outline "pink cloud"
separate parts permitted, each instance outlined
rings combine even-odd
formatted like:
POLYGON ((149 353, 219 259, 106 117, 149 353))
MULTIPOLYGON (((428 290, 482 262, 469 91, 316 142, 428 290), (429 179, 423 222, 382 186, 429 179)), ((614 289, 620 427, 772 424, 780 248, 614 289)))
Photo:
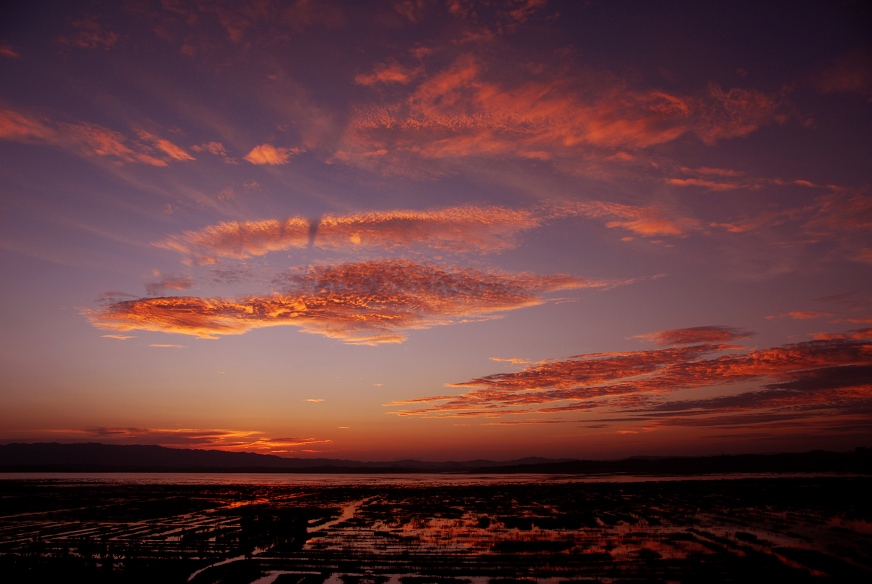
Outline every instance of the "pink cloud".
POLYGON ((690 328, 667 330, 641 335, 634 337, 654 342, 662 346, 697 344, 704 343, 727 343, 751 337, 756 333, 727 326, 701 326, 690 328))

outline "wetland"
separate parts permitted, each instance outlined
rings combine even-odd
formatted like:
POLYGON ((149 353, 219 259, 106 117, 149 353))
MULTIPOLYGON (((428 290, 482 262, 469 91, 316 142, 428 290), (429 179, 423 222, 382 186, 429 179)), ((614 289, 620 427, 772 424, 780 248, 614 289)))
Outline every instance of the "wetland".
POLYGON ((12 582, 189 582, 200 584, 506 584, 514 582, 643 582, 863 580, 872 575, 872 478, 859 476, 812 476, 662 480, 650 476, 643 480, 528 477, 452 478, 445 480, 402 477, 250 482, 239 475, 209 484, 203 476, 187 483, 182 476, 164 475, 163 480, 133 480, 125 477, 7 478, 0 481, 0 570, 12 582))

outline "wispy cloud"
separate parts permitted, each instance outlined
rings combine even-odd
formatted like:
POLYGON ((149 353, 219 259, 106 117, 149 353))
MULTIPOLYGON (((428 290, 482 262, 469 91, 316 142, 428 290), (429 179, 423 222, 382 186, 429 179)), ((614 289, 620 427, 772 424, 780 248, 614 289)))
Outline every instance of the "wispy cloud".
POLYGON ((284 37, 273 34, 278 26, 280 30, 299 32, 311 27, 322 27, 335 28, 344 26, 347 20, 340 5, 332 2, 311 2, 307 0, 294 0, 287 2, 263 2, 217 0, 209 2, 165 2, 155 6, 143 3, 133 4, 126 8, 148 19, 153 23, 152 30, 160 39, 178 46, 181 54, 192 58, 204 53, 213 53, 221 49, 245 53, 250 52, 254 46, 261 46, 268 38, 272 42, 280 41, 284 37), (216 29, 222 32, 217 35, 213 34, 216 29))
POLYGON ((576 215, 587 218, 600 220, 610 229, 622 229, 642 237, 686 237, 702 228, 699 221, 662 206, 636 206, 600 201, 557 204, 553 212, 557 215, 576 215))
POLYGON ((414 24, 421 24, 435 13, 447 13, 451 16, 464 22, 469 26, 476 27, 485 26, 483 20, 487 21, 487 26, 478 35, 508 34, 516 31, 519 24, 526 22, 547 5, 547 0, 510 0, 483 5, 475 0, 451 0, 445 3, 429 2, 418 0, 399 0, 393 4, 394 10, 414 24), (487 15, 486 19, 482 19, 482 11, 487 15))
POLYGON ((224 222, 198 230, 172 236, 154 245, 184 254, 200 264, 212 264, 223 258, 241 259, 310 246, 330 250, 373 248, 388 250, 395 248, 413 249, 423 248, 462 253, 492 253, 516 247, 520 234, 541 227, 553 219, 577 217, 601 221, 608 228, 622 229, 643 237, 685 237, 701 229, 699 221, 663 207, 627 205, 597 201, 585 202, 564 202, 543 204, 535 208, 516 208, 470 205, 427 210, 391 210, 343 215, 326 215, 316 220, 294 217, 282 220, 271 219, 258 221, 224 222))
POLYGON ((357 75, 354 80, 358 85, 371 86, 379 84, 393 84, 395 83, 404 85, 409 83, 422 72, 422 67, 416 67, 412 68, 404 66, 392 59, 382 63, 377 64, 370 73, 357 75))
POLYGON ((52 432, 72 438, 88 437, 97 438, 102 442, 116 443, 153 444, 183 448, 204 448, 240 451, 270 451, 280 448, 297 448, 320 444, 329 444, 332 440, 309 437, 284 437, 274 438, 266 437, 263 432, 254 430, 216 429, 182 429, 123 427, 94 427, 83 429, 57 430, 52 432))
POLYGON ((867 189, 857 190, 841 190, 815 199, 814 214, 803 226, 805 232, 811 239, 830 239, 845 235, 859 233, 868 234, 872 229, 872 200, 867 189))
POLYGON ((424 246, 440 250, 491 252, 513 247, 516 234, 540 226, 545 217, 531 210, 519 210, 502 207, 480 207, 472 205, 425 211, 403 210, 380 211, 339 216, 327 215, 316 220, 294 217, 284 220, 270 220, 222 223, 171 237, 155 245, 194 257, 200 263, 213 263, 220 258, 243 259, 310 245, 326 249, 371 247, 384 249, 424 246))
POLYGON ((867 46, 850 51, 839 56, 834 61, 814 75, 811 80, 814 87, 823 94, 840 93, 855 93, 866 96, 872 96, 872 48, 867 46))
POLYGON ((72 26, 76 30, 73 34, 60 37, 57 41, 63 45, 86 49, 96 49, 100 48, 107 50, 117 43, 120 38, 119 34, 109 29, 107 25, 102 22, 100 18, 93 16, 73 22, 72 26))
POLYGON ((483 56, 470 52, 436 73, 422 76, 406 99, 394 103, 358 107, 335 157, 339 160, 388 173, 414 172, 413 159, 444 160, 467 158, 509 158, 547 160, 588 158, 593 152, 612 153, 638 150, 673 141, 686 134, 695 135, 707 144, 747 135, 764 125, 783 120, 780 97, 752 90, 735 88, 726 90, 712 84, 699 96, 674 95, 660 90, 632 90, 610 75, 587 73, 576 78, 548 71, 543 66, 523 84, 510 84, 498 78, 483 56))
POLYGON ((530 360, 519 358, 507 358, 491 357, 490 360, 492 361, 509 363, 517 365, 523 365, 530 364, 530 360))
POLYGON ((4 41, 0 41, 0 56, 7 58, 20 58, 21 56, 13 47, 9 42, 4 41))
POLYGON ((746 176, 743 172, 727 169, 702 167, 696 168, 680 167, 678 170, 684 177, 670 177, 666 179, 667 183, 675 186, 686 187, 698 187, 708 191, 725 191, 741 189, 759 190, 765 187, 796 187, 826 189, 832 188, 832 185, 820 185, 804 179, 787 179, 746 176))
POLYGON ((215 156, 221 157, 225 163, 232 164, 238 164, 238 161, 234 158, 228 155, 225 146, 220 142, 213 141, 192 146, 191 149, 196 152, 207 152, 215 156))
MULTIPOLYGON (((870 328, 812 341, 718 356, 722 352, 736 353, 741 347, 719 344, 701 344, 675 348, 619 353, 587 354, 530 366, 519 372, 494 374, 450 386, 473 389, 466 394, 402 401, 387 405, 429 404, 424 408, 400 410, 393 412, 405 416, 467 416, 527 413, 548 414, 592 410, 630 413, 630 419, 644 419, 645 412, 691 410, 698 414, 716 414, 740 403, 747 407, 777 407, 802 404, 819 408, 829 407, 840 400, 872 399, 872 349, 870 328), (703 400, 671 402, 663 398, 677 391, 739 384, 759 383, 757 391, 703 400), (834 392, 825 396, 802 393, 812 389, 834 392)), ((726 331, 721 327, 701 327, 690 331, 710 329, 732 337, 745 334, 726 331)), ((678 337, 679 344, 687 339, 676 331, 666 331, 668 337, 678 337)))
POLYGON ((308 244, 309 220, 297 217, 282 221, 272 220, 237 222, 224 222, 196 231, 188 231, 181 235, 173 236, 154 245, 192 256, 201 264, 215 263, 218 258, 244 259, 249 257, 264 255, 270 252, 286 250, 295 247, 303 248, 308 244))
POLYGON ((146 284, 146 294, 150 296, 160 295, 164 294, 167 290, 186 290, 192 288, 194 284, 193 279, 182 276, 167 275, 154 282, 150 282, 146 284))
POLYGON ((148 330, 193 335, 208 338, 231 334, 242 334, 252 329, 270 326, 293 325, 305 331, 358 344, 402 342, 405 338, 403 330, 425 328, 540 304, 545 293, 562 290, 605 287, 603 282, 587 281, 565 275, 540 276, 529 274, 487 273, 470 269, 449 268, 403 261, 374 261, 333 266, 319 266, 302 273, 293 273, 286 276, 286 289, 280 294, 247 297, 237 300, 191 297, 162 297, 122 301, 86 313, 96 326, 119 331, 148 330))
POLYGON ((716 236, 720 229, 735 235, 752 234, 778 238, 780 248, 805 249, 807 253, 822 253, 825 261, 850 261, 869 263, 872 258, 868 241, 868 235, 872 229, 872 200, 868 187, 841 187, 834 185, 826 185, 827 193, 816 197, 812 201, 792 207, 780 207, 773 206, 755 215, 743 216, 726 221, 722 220, 710 222, 711 235, 716 236))
POLYGON ((148 140, 157 150, 143 142, 130 141, 122 134, 99 125, 85 122, 72 123, 53 121, 46 117, 29 113, 0 108, 0 140, 5 140, 33 144, 44 144, 60 147, 79 155, 89 157, 105 157, 113 160, 116 164, 135 163, 164 167, 172 160, 189 160, 193 158, 169 141, 159 139, 147 133, 148 140))
POLYGON ((150 144, 174 160, 179 161, 191 161, 196 159, 183 149, 170 141, 156 136, 142 129, 137 129, 136 132, 140 139, 150 144))
POLYGON ((488 422, 480 425, 485 426, 506 426, 529 425, 558 424, 567 423, 569 422, 565 420, 543 419, 538 420, 514 420, 506 421, 488 422))
POLYGON ((787 318, 800 320, 817 319, 817 318, 830 317, 834 316, 832 313, 823 311, 791 311, 789 312, 781 312, 775 315, 771 315, 764 317, 768 320, 783 318, 787 318))

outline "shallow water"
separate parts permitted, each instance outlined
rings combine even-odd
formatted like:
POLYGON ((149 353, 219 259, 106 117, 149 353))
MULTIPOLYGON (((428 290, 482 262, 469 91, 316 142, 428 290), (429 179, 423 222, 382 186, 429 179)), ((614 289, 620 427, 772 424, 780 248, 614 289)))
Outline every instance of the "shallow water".
POLYGON ((231 482, 221 483, 212 475, 61 475, 0 481, 0 569, 26 575, 58 565, 58 574, 35 581, 52 581, 73 569, 86 580, 113 574, 118 582, 147 568, 154 582, 277 584, 487 584, 497 578, 519 578, 544 584, 576 579, 753 580, 789 581, 823 575, 846 581, 872 575, 872 477, 801 475, 773 477, 728 475, 730 480, 647 477, 543 477, 536 475, 253 475, 268 482, 240 482, 251 475, 217 475, 231 482))

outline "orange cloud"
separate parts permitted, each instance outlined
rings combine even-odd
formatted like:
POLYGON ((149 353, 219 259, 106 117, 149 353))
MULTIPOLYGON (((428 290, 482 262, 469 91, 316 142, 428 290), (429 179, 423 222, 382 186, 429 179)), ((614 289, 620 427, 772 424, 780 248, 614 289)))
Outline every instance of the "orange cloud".
POLYGON ((57 125, 57 139, 55 143, 61 146, 76 150, 80 153, 91 156, 103 156, 116 158, 119 162, 130 163, 142 163, 154 166, 167 166, 167 162, 140 150, 135 152, 125 144, 126 139, 122 134, 107 129, 98 125, 86 123, 70 124, 62 123, 57 125))
POLYGON ((136 131, 141 140, 153 145, 154 147, 163 152, 171 158, 178 161, 190 161, 195 159, 180 147, 165 139, 162 139, 144 130, 140 129, 136 131))
POLYGON ((440 324, 541 304, 543 295, 549 292, 590 287, 602 287, 602 283, 584 281, 566 275, 538 276, 527 274, 486 273, 470 269, 454 269, 403 261, 374 261, 361 263, 314 267, 303 273, 288 275, 286 291, 269 296, 252 296, 237 300, 230 300, 189 297, 162 297, 120 301, 87 313, 94 326, 118 331, 147 330, 191 335, 207 338, 244 333, 252 329, 270 326, 293 325, 307 332, 358 344, 396 343, 405 340, 402 330, 427 328, 440 324))
POLYGON ((743 172, 731 169, 705 167, 695 168, 681 167, 680 170, 686 174, 692 174, 696 173, 702 175, 725 177, 738 177, 743 175, 743 172))
POLYGON ((511 363, 517 365, 523 365, 531 363, 529 360, 520 358, 507 358, 491 357, 490 361, 511 363))
POLYGON ((747 177, 742 172, 728 169, 710 168, 696 168, 680 167, 679 170, 686 175, 691 175, 687 178, 667 178, 666 182, 671 185, 683 187, 698 187, 710 191, 721 191, 741 189, 759 190, 764 187, 779 186, 797 186, 809 188, 823 188, 822 185, 818 185, 806 180, 800 179, 788 180, 777 178, 769 178, 747 177))
MULTIPOLYGON (((865 397, 872 395, 868 374, 864 383, 857 381, 862 375, 845 377, 848 381, 839 382, 839 372, 849 373, 860 367, 872 371, 872 348, 869 329, 853 334, 712 358, 714 353, 740 348, 719 344, 703 344, 677 348, 620 353, 587 354, 528 367, 519 372, 495 374, 452 385, 472 389, 469 393, 453 396, 443 396, 423 403, 443 402, 423 408, 400 410, 393 413, 405 416, 459 415, 465 412, 485 412, 489 415, 514 414, 520 411, 546 414, 617 407, 624 410, 643 411, 646 403, 679 390, 697 389, 741 382, 764 382, 763 391, 797 391, 804 381, 818 374, 839 391, 854 391, 865 397)), ((797 396, 780 393, 778 399, 767 393, 764 397, 773 399, 772 406, 780 399, 791 399, 797 396)), ((407 400, 387 405, 393 406, 417 403, 407 400)), ((669 409, 668 401, 659 408, 669 409)))
MULTIPOLYGON (((55 122, 43 117, 0 108, 0 139, 32 144, 46 144, 60 147, 80 155, 92 157, 107 157, 115 159, 116 163, 139 163, 162 167, 167 166, 167 161, 154 156, 152 148, 142 143, 132 143, 132 148, 127 145, 127 138, 121 134, 98 125, 84 122, 77 123, 55 122)), ((172 151, 172 143, 166 142, 167 150, 172 151)), ((178 151, 175 156, 171 155, 170 159, 178 159, 178 151)), ((162 148, 158 148, 166 154, 171 154, 162 148)))
POLYGON ((309 437, 271 438, 264 436, 263 432, 251 430, 211 429, 180 429, 117 427, 96 427, 80 430, 58 430, 54 433, 65 434, 74 437, 89 436, 110 443, 156 444, 166 446, 182 448, 202 448, 241 451, 268 451, 277 448, 290 448, 331 443, 330 439, 321 439, 309 437))
POLYGON ((300 153, 299 148, 277 148, 269 144, 262 144, 251 150, 243 159, 255 165, 280 165, 287 164, 291 157, 300 153))
POLYGON ((400 162, 411 158, 437 160, 473 157, 523 158, 544 160, 585 159, 594 152, 603 151, 614 154, 670 142, 688 133, 697 135, 708 145, 723 139, 744 136, 779 118, 780 99, 753 90, 733 89, 725 91, 714 85, 701 97, 679 96, 656 90, 632 91, 623 83, 605 75, 586 74, 576 78, 541 72, 522 85, 504 83, 494 78, 483 59, 468 53, 437 73, 422 78, 406 99, 393 104, 358 107, 335 157, 339 160, 389 173, 402 172, 409 166, 400 162))
POLYGON ((679 215, 667 209, 653 206, 642 207, 595 201, 586 202, 546 204, 534 209, 513 209, 496 206, 483 207, 471 205, 421 211, 411 210, 389 210, 338 216, 328 215, 312 221, 299 217, 277 220, 225 222, 199 230, 172 236, 154 245, 192 257, 199 264, 215 263, 222 258, 244 259, 269 253, 310 246, 331 250, 362 248, 377 248, 384 249, 421 247, 461 253, 473 252, 488 253, 514 248, 519 234, 542 226, 548 221, 560 218, 579 217, 601 220, 608 228, 620 228, 645 237, 684 237, 701 228, 697 220, 679 215))
POLYGON ((661 346, 684 345, 706 343, 727 343, 753 336, 753 332, 726 326, 702 326, 698 327, 660 331, 633 337, 655 342, 661 346))
POLYGON ((693 186, 705 188, 706 190, 713 191, 733 190, 741 187, 738 184, 729 182, 717 182, 710 180, 695 178, 686 178, 682 179, 678 178, 670 178, 666 180, 670 184, 677 186, 693 186))
POLYGON ((841 333, 817 333, 813 335, 814 340, 823 341, 846 340, 861 340, 872 339, 872 328, 865 328, 848 331, 841 333))
POLYGON ((295 247, 305 247, 309 240, 309 221, 301 218, 291 218, 284 221, 272 220, 237 222, 223 222, 198 231, 186 231, 183 235, 171 237, 154 245, 196 257, 203 264, 213 263, 220 257, 243 259, 253 256, 259 256, 274 251, 286 250, 295 247))
POLYGON ((272 220, 222 223, 199 231, 189 231, 161 242, 157 246, 193 256, 201 263, 212 263, 223 257, 239 259, 311 245, 326 249, 336 249, 362 247, 390 248, 421 246, 449 251, 469 251, 492 252, 512 247, 515 235, 522 231, 538 227, 544 219, 538 214, 529 210, 515 210, 502 207, 461 206, 428 211, 398 210, 364 213, 341 216, 327 215, 313 222, 296 216, 283 221, 272 220))
POLYGON ((664 207, 650 206, 634 206, 598 201, 586 202, 568 203, 555 207, 555 215, 576 215, 588 218, 601 220, 607 228, 620 228, 645 237, 669 236, 674 237, 685 237, 702 228, 700 224, 696 219, 682 216, 664 207))

